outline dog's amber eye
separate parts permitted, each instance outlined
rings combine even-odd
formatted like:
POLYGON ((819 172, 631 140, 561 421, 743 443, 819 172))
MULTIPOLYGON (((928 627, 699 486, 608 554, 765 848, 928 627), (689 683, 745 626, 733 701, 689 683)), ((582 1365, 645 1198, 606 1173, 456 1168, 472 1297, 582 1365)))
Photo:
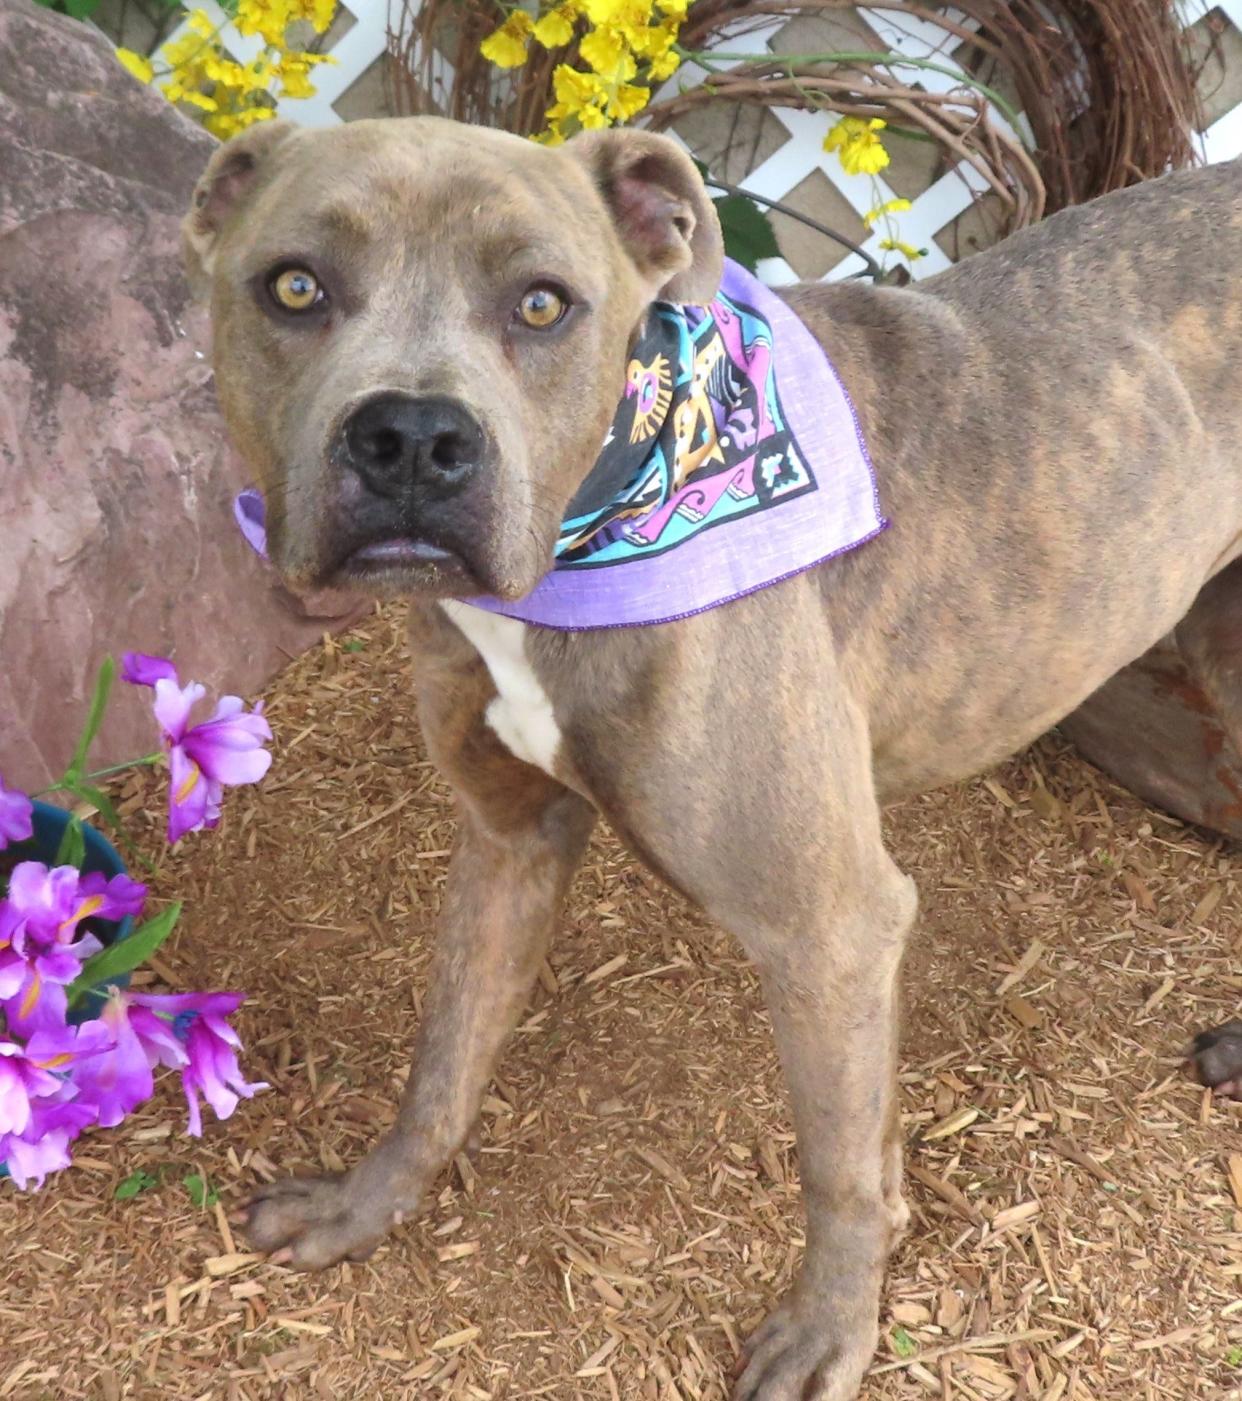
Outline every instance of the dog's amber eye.
POLYGON ((307 311, 324 300, 324 293, 318 281, 313 274, 303 268, 294 267, 285 269, 276 275, 269 284, 272 296, 280 306, 290 311, 307 311))
POLYGON ((568 303, 556 290, 546 286, 536 286, 527 291, 518 305, 517 316, 526 326, 536 329, 547 329, 559 322, 568 310, 568 303))

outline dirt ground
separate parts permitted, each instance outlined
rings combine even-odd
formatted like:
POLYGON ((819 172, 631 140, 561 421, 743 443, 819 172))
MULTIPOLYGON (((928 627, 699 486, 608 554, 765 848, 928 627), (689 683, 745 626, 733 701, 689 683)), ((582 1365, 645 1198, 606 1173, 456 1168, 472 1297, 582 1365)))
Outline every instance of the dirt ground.
MULTIPOLYGON (((0 1190, 0 1398, 478 1398, 722 1398, 737 1343, 788 1286, 802 1246, 795 1151, 766 1018, 754 979, 734 945, 636 867, 607 834, 596 841, 534 999, 484 1106, 481 1151, 446 1175, 427 1211, 368 1262, 304 1278, 248 1254, 224 1213, 276 1172, 342 1167, 389 1121, 422 995, 433 917, 452 833, 451 805, 420 749, 395 611, 300 660, 269 693, 278 758, 263 788, 232 794, 221 827, 161 855, 159 787, 120 790, 160 867, 154 895, 187 899, 187 917, 159 969, 178 988, 244 987, 248 1070, 273 1088, 190 1141, 175 1080, 124 1127, 82 1140, 76 1166, 35 1196, 0 1190), (196 1205, 182 1179, 196 1173, 220 1193, 218 1205, 196 1205), (155 1184, 117 1198, 140 1168, 155 1184)), ((1106 1401, 1242 1397, 1242 1156, 1242 1109, 1211 1105, 1178 1065, 1190 1032, 1236 1014, 1242 994, 1238 853, 1141 805, 1050 739, 985 779, 906 803, 888 819, 892 847, 919 884, 924 914, 911 952, 901 1081, 915 1223, 891 1263, 882 1340, 867 1399, 1106 1401)))

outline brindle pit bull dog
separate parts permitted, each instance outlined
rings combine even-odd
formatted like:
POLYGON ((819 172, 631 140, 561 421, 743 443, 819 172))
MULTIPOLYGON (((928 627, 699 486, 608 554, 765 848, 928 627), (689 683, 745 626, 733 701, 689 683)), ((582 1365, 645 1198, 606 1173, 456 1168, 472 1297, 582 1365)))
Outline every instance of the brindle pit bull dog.
POLYGON ((461 817, 413 1069, 394 1129, 344 1176, 275 1182, 249 1207, 249 1239, 301 1268, 365 1257, 419 1202, 470 1130, 500 1049, 521 1012, 572 875, 600 812, 645 862, 739 939, 761 977, 791 1095, 809 1229, 797 1286, 749 1341, 735 1395, 743 1401, 853 1399, 876 1344, 880 1281, 889 1244, 906 1223, 894 1081, 899 968, 917 897, 881 842, 882 803, 974 774, 1028 744, 1172 628, 1193 625, 1197 593, 1242 551, 1242 163, 1173 175, 1065 213, 913 289, 804 285, 781 293, 826 345, 857 406, 893 527, 873 542, 788 581, 674 624, 574 633, 538 629, 452 601, 484 592, 516 600, 547 573, 564 509, 588 474, 622 392, 628 349, 654 298, 702 303, 716 292, 723 254, 717 220, 692 163, 669 140, 640 132, 594 132, 551 150, 511 136, 422 117, 301 132, 277 121, 248 131, 213 156, 186 224, 191 271, 212 293, 217 386, 234 438, 268 495, 271 557, 293 587, 340 585, 413 600, 412 645, 426 745, 455 790, 461 817))

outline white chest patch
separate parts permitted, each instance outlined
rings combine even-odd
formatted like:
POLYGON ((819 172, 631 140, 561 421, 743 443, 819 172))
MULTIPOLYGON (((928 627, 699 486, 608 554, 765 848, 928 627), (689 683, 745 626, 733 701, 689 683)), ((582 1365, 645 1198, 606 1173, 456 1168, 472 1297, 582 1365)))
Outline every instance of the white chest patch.
POLYGON ((525 647, 526 625, 519 620, 492 613, 452 600, 443 600, 440 606, 478 651, 487 666, 498 694, 489 704, 484 718, 504 745, 518 758, 554 776, 554 766, 561 739, 551 702, 527 658, 525 647))

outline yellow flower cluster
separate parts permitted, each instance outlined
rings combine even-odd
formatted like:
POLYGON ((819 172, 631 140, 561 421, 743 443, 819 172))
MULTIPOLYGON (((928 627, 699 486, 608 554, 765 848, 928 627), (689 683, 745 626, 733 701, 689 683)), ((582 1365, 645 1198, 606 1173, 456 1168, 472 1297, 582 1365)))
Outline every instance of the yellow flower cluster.
POLYGON ((587 26, 577 45, 583 69, 562 62, 553 73, 555 101, 546 114, 549 126, 540 139, 555 145, 577 130, 599 128, 629 120, 649 102, 652 84, 670 77, 681 62, 676 43, 690 0, 559 0, 536 14, 515 7, 500 27, 481 43, 481 54, 499 67, 514 68, 526 62, 531 40, 549 49, 561 48, 572 42, 583 20, 587 26))
POLYGON ((825 151, 838 153, 842 166, 849 175, 870 175, 877 203, 863 216, 866 228, 871 232, 880 223, 886 235, 878 245, 883 251, 899 253, 911 263, 924 256, 924 251, 897 237, 893 216, 910 210, 912 206, 908 199, 901 198, 881 199, 881 188, 874 177, 889 166, 891 158, 878 133, 886 128, 887 122, 878 118, 866 119, 850 116, 840 119, 829 131, 823 142, 825 151))
POLYGON ((259 36, 265 47, 252 61, 242 64, 232 59, 221 44, 219 29, 203 9, 190 12, 183 37, 163 46, 156 61, 124 48, 117 51, 118 60, 143 83, 157 82, 170 101, 198 109, 204 127, 223 140, 260 121, 273 117, 278 99, 311 97, 316 91, 309 78, 314 65, 334 61, 331 57, 289 47, 288 30, 296 22, 307 22, 318 35, 326 32, 332 21, 338 0, 238 0, 225 8, 241 36, 259 36))

